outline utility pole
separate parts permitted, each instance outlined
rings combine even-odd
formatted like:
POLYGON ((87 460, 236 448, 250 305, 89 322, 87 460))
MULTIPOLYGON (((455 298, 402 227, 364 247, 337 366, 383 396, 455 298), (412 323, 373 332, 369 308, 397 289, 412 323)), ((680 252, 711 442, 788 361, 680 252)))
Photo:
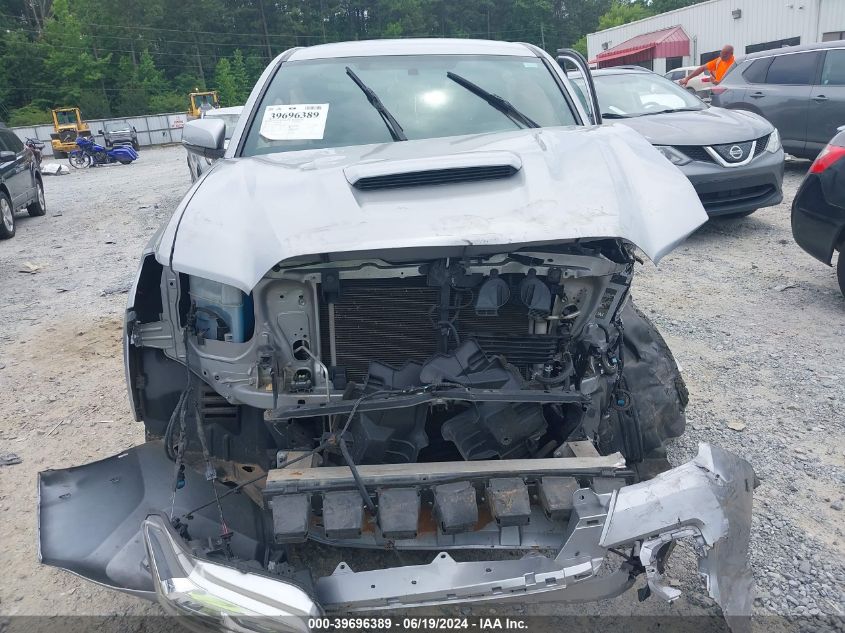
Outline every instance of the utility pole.
POLYGON ((263 0, 259 0, 258 4, 264 37, 268 59, 273 59, 272 52, 269 37, 267 24, 267 20, 265 12, 264 4, 263 0))
POLYGON ((198 68, 203 90, 205 89, 205 77, 202 63, 202 59, 200 53, 198 45, 195 45, 196 57, 197 58, 198 68))

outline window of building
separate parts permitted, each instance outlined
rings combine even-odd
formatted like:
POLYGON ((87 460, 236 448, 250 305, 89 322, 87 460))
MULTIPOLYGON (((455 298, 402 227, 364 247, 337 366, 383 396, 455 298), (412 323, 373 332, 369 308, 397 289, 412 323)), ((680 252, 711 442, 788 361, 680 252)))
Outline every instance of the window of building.
POLYGON ((833 49, 827 51, 822 69, 820 85, 845 86, 845 49, 833 49))
POLYGON ((818 56, 817 52, 802 53, 781 55, 774 58, 767 74, 766 83, 773 84, 798 85, 806 85, 811 84, 816 70, 818 56))
POLYGON ((837 31, 833 32, 828 32, 823 34, 822 39, 823 42, 832 41, 845 40, 845 31, 837 31))
POLYGON ((713 52, 702 53, 700 56, 700 63, 701 65, 705 64, 715 58, 719 57, 721 51, 711 51, 713 52))
POLYGON ((794 37, 767 42, 751 45, 745 47, 745 53, 748 54, 767 50, 771 50, 800 44, 800 37, 794 37))
POLYGON ((667 72, 681 67, 683 64, 683 57, 666 57, 666 70, 667 72))

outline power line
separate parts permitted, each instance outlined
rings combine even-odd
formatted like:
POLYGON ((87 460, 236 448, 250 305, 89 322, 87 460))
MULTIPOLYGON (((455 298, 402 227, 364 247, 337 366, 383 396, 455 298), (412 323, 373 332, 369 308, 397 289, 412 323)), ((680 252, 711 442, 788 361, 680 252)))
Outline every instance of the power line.
MULTIPOLYGON (((203 42, 161 39, 157 38, 154 39, 131 36, 118 36, 95 33, 83 33, 83 36, 99 39, 101 38, 122 40, 136 42, 146 42, 158 44, 175 44, 195 46, 198 45, 209 45, 241 48, 246 47, 266 48, 265 44, 240 43, 234 44, 228 44, 217 42, 203 42)), ((15 30, 32 33, 39 34, 42 32, 35 29, 19 28, 15 30)))
MULTIPOLYGON (((205 35, 256 37, 263 37, 263 34, 255 32, 245 33, 195 30, 189 29, 175 29, 163 27, 137 26, 132 26, 116 24, 103 24, 84 21, 83 25, 100 27, 109 29, 116 28, 128 30, 163 31, 167 32, 186 33, 205 35)), ((285 38, 318 39, 325 39, 322 34, 304 34, 303 33, 270 33, 266 37, 285 38)), ((537 35, 538 31, 536 27, 517 29, 491 29, 494 34, 517 33, 529 32, 537 35)), ((442 33, 415 33, 392 36, 399 39, 406 38, 426 37, 443 38, 442 33)), ((452 36, 462 38, 489 34, 489 30, 466 32, 459 36, 452 36)), ((0 13, 0 16, 9 17, 20 19, 20 16, 14 16, 10 14, 0 13)), ((391 39, 383 37, 375 36, 371 39, 391 39)), ((196 42, 185 42, 191 44, 196 44, 196 42)))

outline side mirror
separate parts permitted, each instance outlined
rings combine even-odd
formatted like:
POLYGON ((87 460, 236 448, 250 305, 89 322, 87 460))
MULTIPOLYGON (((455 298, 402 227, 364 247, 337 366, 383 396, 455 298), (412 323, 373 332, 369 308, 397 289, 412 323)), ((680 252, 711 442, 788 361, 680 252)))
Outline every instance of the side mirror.
POLYGON ((223 157, 224 151, 225 129, 225 122, 218 118, 206 118, 187 122, 183 127, 182 136, 182 142, 188 151, 199 154, 205 157, 214 159, 223 157))
POLYGON ((0 152, 0 163, 4 163, 14 161, 16 158, 16 153, 13 151, 4 150, 0 152))
POLYGON ((99 131, 98 129, 98 134, 103 135, 104 133, 102 129, 100 129, 99 131))

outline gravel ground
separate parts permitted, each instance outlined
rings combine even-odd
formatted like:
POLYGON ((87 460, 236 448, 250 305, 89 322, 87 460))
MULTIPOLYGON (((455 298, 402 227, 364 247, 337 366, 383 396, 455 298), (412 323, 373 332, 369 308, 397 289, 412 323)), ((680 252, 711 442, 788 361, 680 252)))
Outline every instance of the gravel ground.
MULTIPOLYGON (((762 483, 756 491, 752 537, 752 562, 758 589, 755 614, 845 616, 845 415, 845 305, 832 271, 801 252, 790 236, 789 205, 808 163, 787 164, 784 203, 741 220, 710 221, 658 266, 641 265, 634 298, 661 329, 683 370, 691 394, 687 434, 670 448, 673 464, 692 458, 699 441, 714 442, 751 460, 762 483)), ((48 214, 40 219, 19 215, 17 237, 0 243, 1 296, 0 311, 0 453, 17 452, 23 463, 0 468, 0 522, 5 527, 0 555, 0 615, 143 615, 160 613, 157 606, 104 589, 37 562, 35 473, 46 468, 61 468, 103 458, 143 441, 142 425, 131 420, 127 404, 120 348, 121 322, 125 296, 143 244, 178 203, 190 184, 182 148, 144 149, 141 160, 130 166, 107 167, 45 179, 48 214)), ((463 614, 718 614, 718 610, 700 587, 690 549, 681 546, 670 563, 668 574, 685 595, 671 607, 654 598, 639 604, 633 591, 614 601, 578 607, 554 605, 463 607, 463 614)), ((843 630, 841 616, 832 623, 843 630)))

